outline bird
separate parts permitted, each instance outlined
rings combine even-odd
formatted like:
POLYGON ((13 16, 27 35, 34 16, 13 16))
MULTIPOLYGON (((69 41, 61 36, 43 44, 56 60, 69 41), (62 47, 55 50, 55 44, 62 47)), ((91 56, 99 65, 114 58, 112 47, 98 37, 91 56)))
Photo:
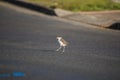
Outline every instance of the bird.
POLYGON ((58 51, 63 48, 62 52, 65 52, 65 47, 68 46, 68 42, 61 37, 56 37, 56 39, 57 39, 60 46, 56 51, 58 51))

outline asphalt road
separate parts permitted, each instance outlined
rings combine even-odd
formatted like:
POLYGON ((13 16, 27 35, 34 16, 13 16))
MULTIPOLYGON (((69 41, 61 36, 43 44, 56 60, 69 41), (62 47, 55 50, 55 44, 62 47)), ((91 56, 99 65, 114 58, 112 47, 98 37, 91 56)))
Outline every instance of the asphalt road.
POLYGON ((32 15, 19 12, 7 7, 0 6, 0 80, 120 80, 120 32, 118 31, 101 29, 97 28, 92 28, 81 25, 77 25, 73 23, 55 19, 52 17, 32 15), (69 43, 69 45, 66 50, 65 54, 61 54, 61 52, 57 52, 55 51, 59 46, 56 39, 56 36, 61 36, 66 39, 69 43))

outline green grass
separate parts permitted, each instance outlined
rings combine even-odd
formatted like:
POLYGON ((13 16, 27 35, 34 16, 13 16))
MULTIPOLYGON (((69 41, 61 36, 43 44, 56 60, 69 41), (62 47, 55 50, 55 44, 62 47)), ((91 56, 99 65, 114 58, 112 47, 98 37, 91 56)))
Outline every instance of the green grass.
POLYGON ((26 1, 31 1, 31 2, 45 6, 51 8, 60 8, 72 11, 94 11, 109 10, 120 10, 120 3, 116 3, 111 1, 112 0, 28 0, 26 1))

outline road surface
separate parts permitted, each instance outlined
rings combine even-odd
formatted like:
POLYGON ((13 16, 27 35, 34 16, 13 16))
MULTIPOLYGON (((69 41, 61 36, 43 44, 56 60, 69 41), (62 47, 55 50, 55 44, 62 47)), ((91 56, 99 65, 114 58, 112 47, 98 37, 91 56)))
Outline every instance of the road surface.
POLYGON ((120 80, 120 32, 118 31, 101 29, 97 28, 91 28, 86 25, 75 24, 68 21, 68 22, 48 16, 43 16, 33 15, 17 11, 8 7, 2 6, 0 6, 0 80, 120 80), (54 51, 59 47, 59 44, 57 43, 56 36, 61 36, 69 42, 69 45, 66 50, 64 54, 61 54, 61 51, 59 52, 54 51))

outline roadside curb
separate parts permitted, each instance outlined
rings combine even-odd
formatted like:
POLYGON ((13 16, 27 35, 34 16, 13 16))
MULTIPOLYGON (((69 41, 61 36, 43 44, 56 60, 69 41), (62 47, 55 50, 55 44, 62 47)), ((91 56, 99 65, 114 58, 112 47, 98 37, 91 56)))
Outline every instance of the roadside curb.
POLYGON ((63 17, 68 15, 72 15, 73 13, 73 12, 61 9, 57 8, 55 9, 47 8, 47 7, 35 4, 22 0, 3 0, 1 1, 5 1, 13 4, 19 6, 33 10, 39 12, 49 15, 54 16, 63 17))
POLYGON ((36 5, 34 5, 34 4, 23 1, 17 0, 1 0, 3 1, 14 4, 15 5, 19 6, 33 10, 39 12, 49 15, 53 16, 57 16, 56 15, 53 9, 47 8, 43 6, 38 5, 40 6, 36 5))
POLYGON ((73 12, 57 8, 58 9, 54 9, 48 8, 44 6, 39 5, 32 3, 22 0, 1 0, 3 1, 14 4, 15 5, 19 6, 32 10, 46 14, 51 16, 55 16, 60 17, 74 21, 79 22, 81 22, 92 25, 105 28, 118 29, 120 30, 120 17, 119 13, 120 15, 120 10, 106 11, 100 11, 84 12, 73 12))

